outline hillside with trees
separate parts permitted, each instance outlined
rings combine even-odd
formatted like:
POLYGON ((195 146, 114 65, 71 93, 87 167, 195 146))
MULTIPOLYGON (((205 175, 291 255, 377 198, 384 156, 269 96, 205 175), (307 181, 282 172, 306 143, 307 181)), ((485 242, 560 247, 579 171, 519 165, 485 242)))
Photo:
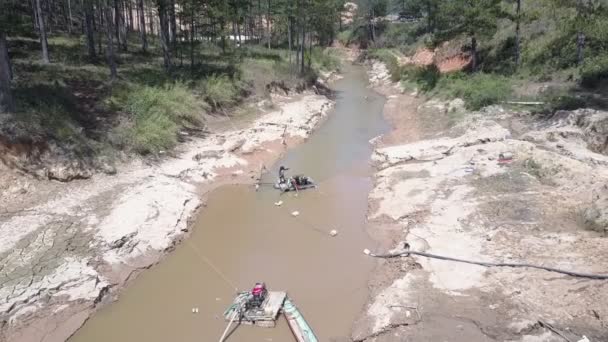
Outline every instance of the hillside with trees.
POLYGON ((229 0, 39 0, 27 1, 7 0, 0 5, 0 130, 0 156, 6 164, 36 174, 38 166, 29 164, 55 158, 74 160, 95 167, 126 154, 157 155, 172 148, 187 135, 204 134, 206 116, 232 114, 241 104, 263 99, 278 85, 286 89, 303 89, 313 84, 320 69, 335 69, 338 60, 323 50, 334 41, 343 1, 229 0), (26 153, 12 159, 11 153, 23 149, 26 153))
POLYGON ((402 80, 403 86, 449 97, 466 97, 472 109, 510 99, 545 102, 546 106, 541 111, 587 107, 605 107, 607 103, 605 87, 608 76, 608 61, 605 56, 608 49, 608 2, 597 0, 544 0, 538 1, 512 0, 448 1, 370 0, 360 2, 360 15, 352 26, 340 33, 340 41, 345 44, 354 44, 369 48, 369 54, 383 60, 388 65, 394 81, 402 80), (467 60, 459 69, 451 72, 441 72, 437 67, 442 61, 453 57, 467 60), (432 60, 424 63, 410 63, 406 59, 421 51, 430 51, 432 60), (528 91, 540 87, 542 91, 528 91))

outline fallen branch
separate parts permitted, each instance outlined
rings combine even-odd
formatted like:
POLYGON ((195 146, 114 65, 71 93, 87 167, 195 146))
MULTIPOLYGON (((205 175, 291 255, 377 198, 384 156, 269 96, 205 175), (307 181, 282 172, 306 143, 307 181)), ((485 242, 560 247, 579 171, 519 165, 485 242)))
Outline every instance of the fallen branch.
POLYGON ((477 265, 487 267, 501 267, 524 268, 532 268, 544 270, 551 272, 559 273, 575 277, 603 280, 608 280, 608 275, 584 273, 577 272, 558 269, 557 268, 547 267, 524 263, 497 263, 467 260, 421 252, 407 250, 402 252, 391 254, 375 254, 366 250, 366 254, 374 257, 387 259, 405 256, 409 256, 411 254, 431 258, 442 260, 458 262, 477 265))
POLYGON ((568 342, 575 342, 571 340, 564 335, 558 330, 551 325, 541 320, 538 321, 538 323, 542 326, 540 327, 544 327, 548 329, 568 342))

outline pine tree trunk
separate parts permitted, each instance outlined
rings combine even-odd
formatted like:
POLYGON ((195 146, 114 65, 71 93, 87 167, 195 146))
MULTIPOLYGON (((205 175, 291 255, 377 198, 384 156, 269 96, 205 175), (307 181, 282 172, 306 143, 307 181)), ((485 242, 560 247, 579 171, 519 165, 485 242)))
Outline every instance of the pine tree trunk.
POLYGON ((102 44, 104 32, 102 31, 105 31, 104 25, 104 21, 103 19, 105 10, 103 6, 102 1, 106 1, 104 0, 96 0, 96 5, 98 16, 98 51, 101 56, 102 52, 102 44))
POLYGON ((478 61, 477 44, 477 40, 474 34, 471 37, 471 41, 472 57, 471 68, 473 72, 476 72, 478 67, 478 61))
POLYGON ((226 38, 224 33, 225 29, 225 22, 223 18, 220 18, 220 27, 221 33, 220 31, 221 36, 221 40, 222 52, 224 55, 226 52, 226 38))
POLYGON ((15 107, 14 100, 11 89, 11 82, 12 74, 11 65, 8 53, 8 48, 6 38, 4 32, 0 32, 0 113, 5 113, 14 111, 15 107))
POLYGON ((197 0, 192 0, 191 6, 192 6, 191 10, 190 25, 190 60, 191 68, 194 69, 194 62, 195 64, 194 55, 194 45, 195 25, 195 19, 194 2, 197 0))
POLYGON ((312 57, 312 52, 313 38, 312 31, 310 31, 308 36, 309 40, 309 48, 308 65, 308 69, 311 69, 312 57))
POLYGON ((289 63, 291 66, 292 60, 292 35, 291 31, 292 29, 291 16, 288 16, 287 19, 287 27, 288 43, 288 47, 289 63))
POLYGON ((433 16, 431 14, 432 10, 432 6, 431 2, 427 2, 427 33, 432 33, 433 31, 433 19, 432 21, 433 16))
POLYGON ((578 24, 579 28, 577 34, 577 65, 582 65, 584 61, 584 50, 586 37, 580 28, 583 21, 587 19, 584 13, 584 5, 583 0, 578 0, 577 5, 577 19, 579 22, 578 24))
POLYGON ((68 34, 72 35, 72 24, 73 22, 72 15, 71 0, 67 0, 68 11, 68 15, 69 19, 68 20, 68 34))
POLYGON ((117 41, 118 46, 120 46, 120 16, 119 1, 121 0, 114 0, 113 3, 113 16, 106 19, 111 20, 113 20, 114 31, 115 37, 117 41))
POLYGON ((150 13, 149 17, 150 33, 151 35, 155 35, 156 33, 155 26, 156 28, 155 22, 155 18, 153 14, 153 9, 149 9, 150 13))
POLYGON ((577 65, 581 66, 584 62, 584 50, 586 41, 586 37, 584 33, 579 31, 577 35, 577 65))
POLYGON ((300 45, 300 37, 299 30, 302 28, 298 25, 296 20, 295 35, 295 56, 296 54, 295 66, 292 71, 297 71, 299 67, 300 63, 300 49, 299 51, 300 45))
POLYGON ((92 0, 85 0, 84 4, 85 18, 85 23, 87 43, 88 53, 90 59, 92 60, 96 58, 95 44, 94 39, 93 20, 94 14, 93 16, 93 11, 92 0))
POLYGON ((144 0, 138 0, 137 6, 138 4, 139 18, 139 27, 142 46, 142 51, 147 53, 148 45, 146 33, 145 10, 144 7, 144 0))
POLYGON ((128 47, 127 37, 126 30, 124 15, 123 10, 123 0, 114 0, 115 7, 115 11, 116 32, 118 44, 123 51, 127 51, 128 47))
POLYGON ((258 44, 261 44, 262 42, 262 38, 264 34, 263 25, 263 19, 261 4, 261 0, 258 0, 258 14, 259 18, 258 37, 258 44))
POLYGON ((31 0, 31 7, 33 10, 33 14, 32 18, 33 22, 33 27, 35 31, 38 31, 39 27, 38 26, 38 15, 36 3, 36 0, 31 0))
POLYGON ((267 0, 267 6, 268 4, 267 12, 267 16, 266 20, 267 22, 267 39, 268 49, 272 48, 271 47, 271 40, 272 36, 271 27, 271 1, 269 0, 267 0))
POLYGON ((107 45, 106 52, 108 63, 110 70, 110 78, 113 83, 117 78, 117 67, 115 59, 114 50, 114 46, 113 39, 114 35, 111 5, 109 4, 105 4, 105 17, 107 45))
MULTIPOLYGON (((53 13, 52 8, 53 8, 52 4, 52 0, 47 0, 44 2, 46 6, 47 19, 46 23, 45 28, 46 29, 48 34, 51 34, 53 27, 53 13)), ((43 20, 45 16, 41 10, 40 12, 43 18, 43 20)))
POLYGON ((168 72, 171 70, 171 55, 170 44, 169 27, 168 8, 166 0, 157 0, 157 4, 158 8, 160 25, 160 41, 163 52, 163 61, 165 70, 168 72))
POLYGON ((133 5, 131 0, 128 0, 127 3, 127 7, 129 22, 128 28, 129 32, 133 32, 134 30, 135 25, 133 13, 133 5))
POLYGON ((41 0, 35 0, 36 4, 36 10, 38 18, 39 35, 40 39, 41 46, 42 52, 42 60, 44 64, 50 63, 48 48, 47 34, 46 32, 44 20, 44 15, 42 11, 41 0))
POLYGON ((521 63, 521 34, 520 30, 521 14, 521 4, 522 0, 517 0, 516 21, 516 28, 515 47, 516 51, 515 62, 516 66, 519 67, 521 63))
POLYGON ((373 8, 371 10, 370 24, 371 28, 371 38, 372 42, 375 42, 376 38, 375 27, 375 14, 373 8))
POLYGON ((242 44, 241 33, 240 25, 237 21, 237 31, 239 46, 243 45, 242 44))
POLYGON ((302 26, 301 55, 300 64, 301 62, 300 73, 304 74, 305 69, 305 52, 306 32, 306 26, 305 19, 303 16, 302 21, 302 26))
POLYGON ((177 28, 176 17, 175 4, 175 0, 170 0, 169 14, 170 16, 170 28, 171 30, 170 41, 173 46, 176 42, 177 38, 177 28))

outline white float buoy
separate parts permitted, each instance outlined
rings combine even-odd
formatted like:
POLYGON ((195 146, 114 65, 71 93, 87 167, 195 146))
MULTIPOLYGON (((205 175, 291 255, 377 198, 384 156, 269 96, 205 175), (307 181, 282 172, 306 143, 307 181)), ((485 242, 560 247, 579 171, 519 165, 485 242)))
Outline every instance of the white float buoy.
POLYGON ((290 214, 295 217, 299 215, 299 212, 298 211, 294 211, 290 214))
POLYGON ((330 236, 334 237, 338 235, 338 234, 337 230, 331 230, 329 234, 330 234, 330 236))
POLYGON ((364 249, 364 254, 369 255, 371 254, 371 251, 368 249, 364 249))

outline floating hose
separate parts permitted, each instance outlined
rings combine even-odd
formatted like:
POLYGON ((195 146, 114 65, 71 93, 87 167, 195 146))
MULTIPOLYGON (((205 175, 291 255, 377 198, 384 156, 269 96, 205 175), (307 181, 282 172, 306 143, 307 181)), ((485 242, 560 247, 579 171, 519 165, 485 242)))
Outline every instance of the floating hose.
POLYGON ((547 267, 524 263, 499 263, 476 261, 467 260, 432 254, 423 252, 411 251, 407 250, 402 252, 391 254, 383 254, 365 253, 373 257, 389 259, 403 256, 416 255, 436 259, 470 264, 488 267, 501 267, 524 268, 534 268, 567 275, 574 277, 602 280, 608 280, 608 274, 599 274, 583 273, 558 269, 557 268, 547 267))

